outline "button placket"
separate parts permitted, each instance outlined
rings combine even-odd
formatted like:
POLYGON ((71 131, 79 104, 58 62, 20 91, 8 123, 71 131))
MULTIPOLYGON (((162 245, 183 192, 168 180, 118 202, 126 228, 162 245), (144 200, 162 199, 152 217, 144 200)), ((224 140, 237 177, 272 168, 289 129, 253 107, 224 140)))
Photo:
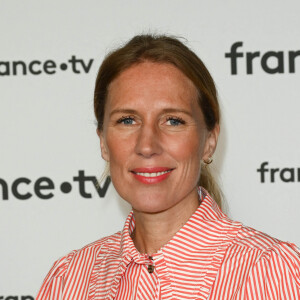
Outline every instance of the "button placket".
POLYGON ((159 280, 160 290, 160 294, 164 296, 162 297, 167 300, 175 300, 173 297, 173 292, 169 271, 164 258, 162 251, 160 251, 156 254, 155 259, 155 266, 157 275, 159 280))
MULTIPOLYGON (((154 272, 155 266, 154 264, 148 264, 147 269, 150 274, 152 274, 154 272)), ((150 261, 153 261, 153 257, 151 256, 148 257, 150 261)))

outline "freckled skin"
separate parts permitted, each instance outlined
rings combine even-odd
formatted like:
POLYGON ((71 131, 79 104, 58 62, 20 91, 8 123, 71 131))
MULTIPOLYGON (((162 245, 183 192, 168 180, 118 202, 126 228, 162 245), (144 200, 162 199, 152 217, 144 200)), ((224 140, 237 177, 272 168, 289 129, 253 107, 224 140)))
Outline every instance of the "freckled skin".
POLYGON ((170 217, 184 210, 187 217, 193 213, 198 206, 197 183, 201 172, 200 164, 201 158, 206 159, 212 155, 216 146, 218 134, 218 130, 207 132, 202 112, 197 102, 197 96, 196 89, 191 81, 179 70, 174 65, 163 63, 144 62, 133 66, 123 72, 110 84, 105 111, 103 131, 98 133, 100 138, 102 157, 110 163, 110 172, 113 183, 120 196, 131 204, 135 212, 143 214, 155 214, 168 211, 170 217), (143 167, 167 167, 172 169, 170 175, 163 181, 153 184, 146 184, 139 181, 133 176, 132 169, 143 167))

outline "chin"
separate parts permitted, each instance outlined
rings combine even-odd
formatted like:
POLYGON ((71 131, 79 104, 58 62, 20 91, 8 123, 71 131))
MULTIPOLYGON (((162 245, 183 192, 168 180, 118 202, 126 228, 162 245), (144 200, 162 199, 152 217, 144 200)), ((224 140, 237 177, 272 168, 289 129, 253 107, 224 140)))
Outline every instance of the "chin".
POLYGON ((160 193, 160 197, 155 196, 151 197, 148 196, 147 198, 143 197, 139 197, 132 201, 128 201, 131 205, 134 210, 145 213, 157 213, 162 212, 172 207, 172 204, 168 202, 166 198, 162 198, 160 193))
POLYGON ((138 205, 134 207, 132 205, 133 210, 136 211, 147 214, 153 214, 160 213, 164 211, 168 210, 168 207, 162 207, 159 205, 147 205, 149 206, 142 205, 138 205))

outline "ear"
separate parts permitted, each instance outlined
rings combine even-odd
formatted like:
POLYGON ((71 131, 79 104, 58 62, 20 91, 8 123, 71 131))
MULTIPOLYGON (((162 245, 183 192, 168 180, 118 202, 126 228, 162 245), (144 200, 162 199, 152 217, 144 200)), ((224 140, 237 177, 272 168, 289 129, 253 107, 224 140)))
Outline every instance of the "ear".
POLYGON ((109 162, 109 153, 107 145, 105 141, 104 134, 103 136, 103 131, 100 131, 98 128, 97 130, 97 135, 99 136, 100 140, 100 145, 102 158, 106 161, 109 162))
POLYGON ((217 144, 220 128, 219 124, 217 124, 212 130, 207 133, 204 150, 202 158, 203 161, 209 160, 209 158, 211 158, 215 151, 217 144))

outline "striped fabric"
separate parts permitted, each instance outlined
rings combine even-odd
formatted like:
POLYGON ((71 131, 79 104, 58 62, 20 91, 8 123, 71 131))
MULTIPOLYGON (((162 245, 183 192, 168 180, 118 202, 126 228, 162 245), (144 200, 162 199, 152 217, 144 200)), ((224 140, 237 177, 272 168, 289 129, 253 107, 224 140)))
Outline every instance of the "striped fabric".
POLYGON ((294 244, 283 242, 231 220, 221 212, 214 200, 202 189, 203 198, 200 206, 187 222, 177 233, 168 244, 152 255, 140 254, 135 248, 130 235, 135 226, 134 217, 131 212, 126 221, 123 231, 95 242, 77 251, 72 252, 56 262, 48 274, 38 295, 36 300, 89 299, 112 299, 121 300, 138 299, 142 300, 155 299, 171 300, 186 299, 229 299, 234 300, 259 299, 300 299, 300 255, 299 250, 294 244))

